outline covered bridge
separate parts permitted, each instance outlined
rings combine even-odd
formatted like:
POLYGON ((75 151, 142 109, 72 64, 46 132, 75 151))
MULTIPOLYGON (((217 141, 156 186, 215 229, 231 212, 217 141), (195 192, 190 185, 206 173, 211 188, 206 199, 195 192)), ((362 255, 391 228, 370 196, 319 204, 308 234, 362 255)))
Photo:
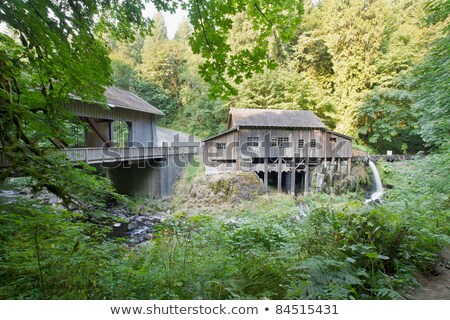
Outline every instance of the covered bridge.
POLYGON ((133 93, 115 87, 111 87, 106 90, 105 94, 107 101, 108 109, 99 104, 84 102, 75 97, 67 106, 67 109, 87 122, 92 130, 82 131, 77 142, 79 147, 101 147, 105 145, 110 147, 114 146, 119 147, 152 147, 157 145, 156 122, 156 117, 164 115, 161 111, 133 93))
POLYGON ((339 166, 345 163, 349 175, 351 165, 352 147, 352 138, 328 129, 325 125, 312 111, 304 110, 281 110, 232 108, 229 113, 228 124, 228 130, 204 140, 204 147, 203 151, 205 164, 222 172, 237 170, 257 172, 263 179, 266 188, 271 180, 277 180, 278 191, 282 190, 282 180, 286 190, 295 193, 300 187, 306 194, 310 185, 310 168, 326 162, 330 162, 339 166), (300 185, 295 181, 301 181, 300 185))

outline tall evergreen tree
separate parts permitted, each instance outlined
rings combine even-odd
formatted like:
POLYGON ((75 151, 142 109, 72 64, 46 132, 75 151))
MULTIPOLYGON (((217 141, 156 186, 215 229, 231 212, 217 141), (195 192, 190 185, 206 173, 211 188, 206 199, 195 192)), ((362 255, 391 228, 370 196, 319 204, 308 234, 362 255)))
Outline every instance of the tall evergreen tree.
POLYGON ((182 43, 188 44, 189 39, 193 33, 193 29, 189 21, 186 17, 183 17, 178 26, 174 36, 174 39, 182 43))

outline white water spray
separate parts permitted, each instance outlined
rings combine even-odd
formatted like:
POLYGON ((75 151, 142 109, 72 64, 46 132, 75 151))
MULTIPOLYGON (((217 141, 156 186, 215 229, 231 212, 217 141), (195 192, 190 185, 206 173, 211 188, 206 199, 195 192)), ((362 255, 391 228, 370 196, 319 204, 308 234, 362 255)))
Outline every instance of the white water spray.
POLYGON ((369 203, 378 200, 379 202, 384 192, 380 176, 378 171, 377 168, 373 162, 369 160, 369 165, 373 173, 375 180, 376 191, 371 195, 370 199, 366 199, 365 203, 369 203))

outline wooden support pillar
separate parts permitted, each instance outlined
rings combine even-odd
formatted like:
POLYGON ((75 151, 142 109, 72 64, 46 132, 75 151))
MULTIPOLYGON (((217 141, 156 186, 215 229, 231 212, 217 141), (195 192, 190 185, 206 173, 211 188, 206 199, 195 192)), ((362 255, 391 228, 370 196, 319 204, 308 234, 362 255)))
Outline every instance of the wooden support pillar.
POLYGON ((306 196, 308 195, 309 187, 309 157, 307 157, 306 160, 305 164, 305 168, 304 191, 304 196, 306 196))
POLYGON ((264 186, 267 190, 268 188, 268 158, 264 158, 264 186))
POLYGON ((292 159, 291 168, 291 195, 295 196, 295 192, 296 176, 296 163, 295 158, 292 159))
POLYGON ((278 193, 282 193, 282 170, 281 172, 282 164, 282 158, 279 158, 278 161, 278 172, 277 187, 278 193))
POLYGON ((352 159, 351 157, 347 159, 347 177, 350 177, 351 173, 352 159))
POLYGON ((322 159, 321 158, 317 158, 317 173, 320 174, 323 172, 323 168, 321 167, 322 161, 322 159))
POLYGON ((338 158, 337 161, 337 171, 340 175, 341 169, 341 158, 338 158))
POLYGON ((334 173, 335 169, 335 157, 333 156, 331 161, 330 172, 333 173, 334 173))

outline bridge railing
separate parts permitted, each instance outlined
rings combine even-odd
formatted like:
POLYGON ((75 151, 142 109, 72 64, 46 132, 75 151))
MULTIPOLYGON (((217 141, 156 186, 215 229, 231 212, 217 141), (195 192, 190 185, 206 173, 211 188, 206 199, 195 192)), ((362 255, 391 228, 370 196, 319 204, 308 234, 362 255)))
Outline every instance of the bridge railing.
POLYGON ((75 161, 82 161, 88 163, 98 163, 122 161, 142 160, 149 159, 158 159, 163 158, 169 155, 180 154, 189 154, 196 153, 197 149, 194 147, 143 147, 116 148, 77 148, 58 150, 52 151, 65 154, 68 159, 75 161))
MULTIPOLYGON (((99 148, 72 148, 52 150, 48 152, 63 154, 71 161, 78 161, 85 162, 90 164, 111 162, 156 159, 164 158, 169 155, 184 154, 191 154, 198 153, 198 145, 191 145, 193 146, 171 147, 139 147, 117 148, 113 147, 107 148, 97 147, 99 148)), ((9 165, 8 160, 0 149, 0 167, 5 167, 9 165)))

